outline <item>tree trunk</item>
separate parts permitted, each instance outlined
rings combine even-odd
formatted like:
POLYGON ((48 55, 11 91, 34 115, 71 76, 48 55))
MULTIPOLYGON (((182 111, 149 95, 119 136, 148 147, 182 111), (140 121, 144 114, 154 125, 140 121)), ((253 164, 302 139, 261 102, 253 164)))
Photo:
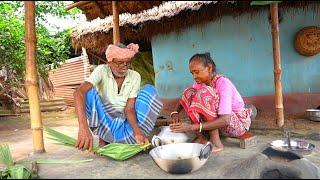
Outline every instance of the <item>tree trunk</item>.
POLYGON ((279 32, 278 11, 278 4, 273 2, 270 6, 271 18, 272 34, 273 52, 274 72, 275 95, 275 109, 276 119, 278 127, 282 127, 284 124, 283 103, 282 91, 281 78, 281 66, 280 45, 279 32))
POLYGON ((43 138, 43 131, 40 107, 39 98, 38 80, 36 64, 36 43, 35 20, 35 1, 25 1, 25 34, 26 56, 26 75, 25 84, 27 91, 29 101, 30 111, 31 127, 32 131, 33 139, 34 152, 38 153, 45 152, 43 138))
POLYGON ((113 44, 117 44, 120 43, 120 39, 119 24, 119 5, 117 1, 112 1, 112 5, 113 17, 113 44))

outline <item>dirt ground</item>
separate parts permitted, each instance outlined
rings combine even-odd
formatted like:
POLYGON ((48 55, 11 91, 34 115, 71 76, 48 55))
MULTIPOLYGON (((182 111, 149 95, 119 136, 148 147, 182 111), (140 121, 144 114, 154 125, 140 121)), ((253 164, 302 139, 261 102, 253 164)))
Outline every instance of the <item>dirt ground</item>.
MULTIPOLYGON (((44 142, 46 153, 34 154, 33 150, 32 133, 30 129, 30 119, 28 114, 24 114, 20 116, 0 117, 0 143, 4 143, 8 144, 13 155, 15 161, 30 159, 69 159, 78 160, 92 158, 94 162, 90 162, 77 165, 45 164, 39 165, 39 172, 40 178, 77 178, 150 178, 214 178, 229 177, 222 174, 223 168, 215 167, 217 162, 228 167, 230 163, 237 161, 242 158, 246 158, 251 156, 255 153, 259 153, 263 148, 267 147, 272 140, 284 138, 284 134, 282 130, 261 128, 265 125, 256 125, 257 128, 252 128, 250 131, 258 136, 258 146, 251 149, 240 149, 238 141, 231 138, 222 139, 225 146, 225 150, 217 155, 215 155, 208 160, 208 165, 193 173, 185 175, 175 175, 169 174, 159 169, 152 160, 147 152, 142 153, 142 154, 127 161, 121 162, 115 161, 108 158, 95 155, 85 151, 81 151, 73 148, 57 145, 44 134, 44 142), (213 171, 215 168, 216 172, 213 171)), ((47 126, 73 137, 77 137, 78 127, 77 119, 73 108, 68 108, 67 110, 59 112, 43 112, 42 117, 43 125, 47 126)), ((318 146, 320 148, 320 122, 310 122, 299 118, 296 122, 290 122, 285 124, 290 124, 304 123, 305 125, 298 128, 291 126, 292 136, 306 139, 317 146, 312 154, 305 157, 317 166, 320 166, 320 159, 318 146)), ((260 118, 252 124, 260 123, 264 121, 273 121, 260 118)), ((155 133, 160 132, 155 129, 155 133)), ((97 143, 97 137, 94 142, 97 143)))

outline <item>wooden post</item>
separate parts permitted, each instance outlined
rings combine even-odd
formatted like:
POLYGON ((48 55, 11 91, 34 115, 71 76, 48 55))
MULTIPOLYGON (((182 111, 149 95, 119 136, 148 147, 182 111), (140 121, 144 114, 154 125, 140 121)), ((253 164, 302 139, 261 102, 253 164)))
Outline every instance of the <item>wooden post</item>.
POLYGON ((120 43, 120 39, 119 24, 119 5, 117 1, 112 1, 112 5, 113 17, 113 44, 116 44, 120 43))
POLYGON ((275 107, 276 119, 278 127, 282 127, 284 124, 283 103, 282 91, 281 78, 281 66, 280 45, 279 32, 278 11, 278 5, 277 3, 273 3, 270 5, 271 19, 272 34, 273 52, 274 72, 275 95, 275 107))
POLYGON ((31 127, 32 131, 33 139, 34 152, 38 153, 45 152, 43 138, 43 133, 39 97, 38 80, 36 64, 36 43, 35 20, 35 1, 24 1, 25 9, 25 34, 26 56, 26 75, 25 84, 27 91, 29 101, 30 111, 31 127))

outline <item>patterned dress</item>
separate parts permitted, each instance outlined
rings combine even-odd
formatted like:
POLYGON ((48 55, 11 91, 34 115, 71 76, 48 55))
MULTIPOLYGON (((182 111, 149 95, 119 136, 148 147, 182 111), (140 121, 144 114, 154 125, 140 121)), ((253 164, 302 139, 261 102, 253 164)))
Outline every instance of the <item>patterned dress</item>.
MULTIPOLYGON (((203 116, 206 121, 215 121, 218 117, 220 98, 219 94, 224 92, 218 92, 216 88, 216 83, 220 77, 224 77, 221 75, 216 75, 213 81, 213 87, 202 84, 195 84, 192 86, 187 88, 183 93, 182 97, 179 101, 188 115, 190 119, 193 123, 200 123, 202 120, 201 116, 203 116)), ((231 112, 231 119, 228 126, 219 129, 220 134, 225 136, 232 137, 237 137, 242 135, 249 130, 251 123, 250 117, 252 113, 251 109, 246 108, 245 109, 243 105, 239 110, 231 112)))

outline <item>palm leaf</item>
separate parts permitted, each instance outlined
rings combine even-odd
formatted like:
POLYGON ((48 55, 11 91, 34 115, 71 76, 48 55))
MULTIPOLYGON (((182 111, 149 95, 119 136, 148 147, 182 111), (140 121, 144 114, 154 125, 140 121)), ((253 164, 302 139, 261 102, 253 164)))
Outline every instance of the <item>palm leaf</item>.
POLYGON ((8 169, 9 168, 12 167, 14 164, 14 162, 9 148, 7 144, 0 144, 0 163, 2 163, 6 165, 8 169))
POLYGON ((20 164, 15 164, 8 145, 6 144, 1 144, 0 147, 0 163, 4 163, 6 166, 6 168, 5 169, 0 171, 0 179, 31 179, 32 175, 32 174, 31 170, 20 164))
POLYGON ((61 133, 50 128, 46 127, 44 127, 45 132, 49 135, 53 137, 49 137, 49 139, 51 139, 57 141, 62 144, 65 145, 71 146, 75 146, 76 142, 76 139, 61 133))
POLYGON ((138 144, 127 144, 115 143, 111 143, 99 149, 98 149, 97 153, 110 157, 116 160, 120 160, 122 161, 134 156, 135 155, 142 151, 146 150, 151 144, 146 144, 142 145, 138 144))
POLYGON ((32 171, 24 166, 20 164, 15 164, 15 165, 10 168, 9 167, 10 179, 31 179, 32 177, 32 171))
MULTIPOLYGON (((134 156, 135 155, 142 151, 146 150, 147 148, 151 146, 151 144, 150 143, 141 145, 139 144, 129 144, 115 143, 111 143, 103 147, 99 147, 95 146, 93 147, 93 151, 101 155, 110 157, 116 160, 120 160, 122 161, 134 156)), ((50 135, 49 139, 51 139, 57 141, 59 145, 60 144, 68 146, 74 146, 76 142, 77 141, 73 138, 56 131, 48 127, 44 127, 45 132, 49 135, 50 135)))

